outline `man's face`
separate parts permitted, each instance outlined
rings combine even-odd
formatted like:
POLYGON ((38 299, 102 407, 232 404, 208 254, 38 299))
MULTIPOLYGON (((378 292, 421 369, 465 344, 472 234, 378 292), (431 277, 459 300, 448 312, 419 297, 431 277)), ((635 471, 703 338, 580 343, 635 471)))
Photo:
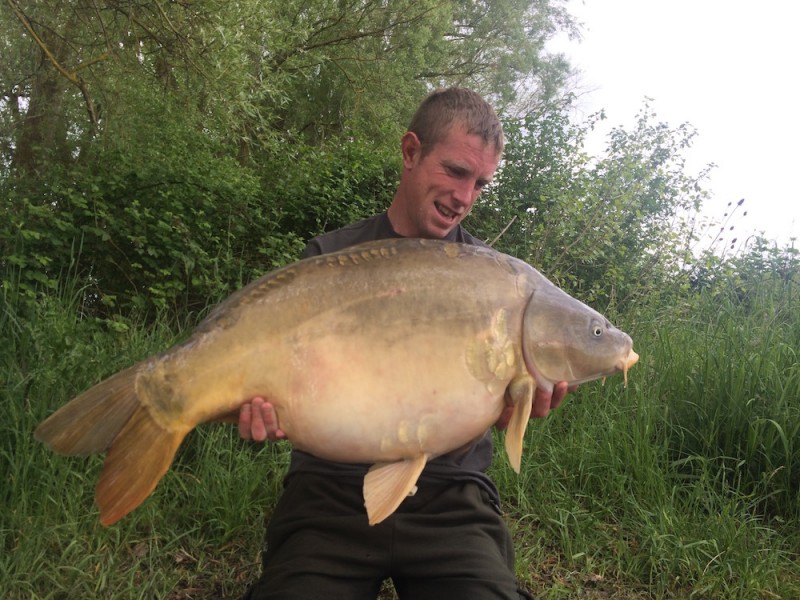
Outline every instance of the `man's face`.
POLYGON ((489 183, 495 172, 500 158, 493 146, 485 143, 480 136, 467 134, 462 126, 454 126, 443 140, 437 144, 422 158, 420 141, 414 133, 406 132, 402 143, 404 163, 404 171, 399 194, 396 198, 399 209, 394 215, 390 212, 395 230, 402 235, 415 237, 442 238, 455 228, 468 214, 483 188, 489 183))

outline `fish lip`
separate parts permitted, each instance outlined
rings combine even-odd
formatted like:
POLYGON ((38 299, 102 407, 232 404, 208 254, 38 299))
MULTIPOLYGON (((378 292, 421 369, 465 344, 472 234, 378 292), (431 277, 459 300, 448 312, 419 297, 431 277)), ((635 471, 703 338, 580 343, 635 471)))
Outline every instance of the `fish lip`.
POLYGON ((628 352, 628 356, 623 360, 623 367, 626 371, 628 369, 637 363, 640 357, 638 353, 637 353, 632 349, 628 352))
POLYGON ((637 363, 640 357, 638 353, 637 353, 631 348, 628 353, 626 357, 622 358, 617 364, 615 368, 623 373, 624 381, 624 385, 627 386, 627 375, 628 369, 637 363))

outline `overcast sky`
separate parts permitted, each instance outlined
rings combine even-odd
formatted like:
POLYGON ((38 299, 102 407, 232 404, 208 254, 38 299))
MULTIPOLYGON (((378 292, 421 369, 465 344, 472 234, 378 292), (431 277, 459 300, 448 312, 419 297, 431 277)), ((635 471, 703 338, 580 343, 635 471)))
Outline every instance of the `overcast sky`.
POLYGON ((703 164, 716 163, 707 186, 714 198, 707 203, 706 212, 721 217, 726 204, 744 199, 748 215, 735 223, 741 240, 755 229, 786 246, 791 237, 800 238, 800 153, 797 148, 800 137, 800 65, 800 2, 789 0, 765 0, 761 2, 733 0, 569 0, 569 11, 583 23, 582 41, 557 40, 552 47, 567 54, 574 66, 582 71, 581 87, 588 92, 581 97, 580 107, 585 115, 604 108, 608 118, 594 145, 601 150, 603 136, 612 125, 630 127, 646 96, 653 99, 651 105, 659 119, 674 127, 687 121, 699 131, 692 148, 687 154, 692 172, 698 172, 703 164))

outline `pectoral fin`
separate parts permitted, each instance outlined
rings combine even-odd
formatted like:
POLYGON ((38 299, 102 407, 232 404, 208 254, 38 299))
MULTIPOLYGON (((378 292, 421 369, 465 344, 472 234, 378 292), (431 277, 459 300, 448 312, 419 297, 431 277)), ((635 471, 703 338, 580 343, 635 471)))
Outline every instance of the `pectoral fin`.
POLYGON ((371 467, 364 479, 363 493, 370 526, 382 521, 394 512, 405 498, 414 492, 417 481, 429 457, 424 454, 414 458, 390 463, 377 463, 371 467))
POLYGON ((526 376, 512 380, 507 390, 507 395, 514 408, 510 422, 505 435, 505 446, 509 461, 515 472, 520 472, 524 436, 531 413, 535 383, 532 377, 526 376))

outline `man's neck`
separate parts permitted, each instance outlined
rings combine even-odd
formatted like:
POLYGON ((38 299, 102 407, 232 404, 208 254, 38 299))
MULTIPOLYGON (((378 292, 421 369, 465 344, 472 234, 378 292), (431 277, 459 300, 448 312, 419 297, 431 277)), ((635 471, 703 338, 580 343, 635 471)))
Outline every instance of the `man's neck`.
POLYGON ((395 198, 388 208, 387 213, 389 223, 394 232, 399 235, 405 237, 419 237, 419 234, 414 231, 407 216, 401 212, 403 211, 399 208, 400 203, 396 194, 395 198))

